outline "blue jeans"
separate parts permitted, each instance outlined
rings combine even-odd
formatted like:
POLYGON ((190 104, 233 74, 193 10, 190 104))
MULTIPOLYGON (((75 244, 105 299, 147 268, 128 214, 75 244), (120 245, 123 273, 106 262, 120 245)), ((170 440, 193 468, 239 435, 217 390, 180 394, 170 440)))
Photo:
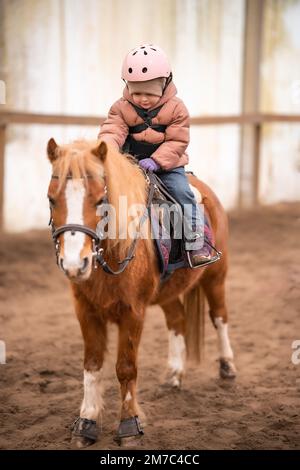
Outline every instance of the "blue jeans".
POLYGON ((157 174, 167 188, 169 192, 180 205, 183 211, 184 217, 184 237, 186 241, 185 248, 194 250, 203 247, 204 219, 203 208, 197 205, 194 194, 190 188, 187 177, 185 173, 184 167, 179 167, 169 171, 157 171, 157 174), (197 240, 197 234, 199 238, 197 240))

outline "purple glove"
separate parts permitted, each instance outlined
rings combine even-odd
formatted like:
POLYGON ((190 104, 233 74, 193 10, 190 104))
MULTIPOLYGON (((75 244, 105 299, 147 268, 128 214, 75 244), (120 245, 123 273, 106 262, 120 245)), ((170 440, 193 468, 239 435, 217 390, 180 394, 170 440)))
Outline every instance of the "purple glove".
POLYGON ((153 172, 157 171, 161 168, 160 167, 152 158, 146 158, 139 161, 139 166, 145 170, 147 170, 153 172))

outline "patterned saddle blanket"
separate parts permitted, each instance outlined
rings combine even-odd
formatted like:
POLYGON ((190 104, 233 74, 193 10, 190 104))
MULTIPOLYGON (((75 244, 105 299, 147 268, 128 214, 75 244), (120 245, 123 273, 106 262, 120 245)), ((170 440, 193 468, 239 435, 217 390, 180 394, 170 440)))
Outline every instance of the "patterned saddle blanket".
MULTIPOLYGON (((152 174, 150 179, 154 180, 155 189, 150 210, 149 209, 151 224, 152 236, 155 242, 160 272, 163 280, 168 278, 176 269, 189 266, 186 254, 185 245, 183 237, 183 225, 182 210, 179 204, 168 192, 164 185, 156 174, 152 174)), ((211 241, 209 235, 211 231, 208 219, 204 215, 204 237, 211 241)))

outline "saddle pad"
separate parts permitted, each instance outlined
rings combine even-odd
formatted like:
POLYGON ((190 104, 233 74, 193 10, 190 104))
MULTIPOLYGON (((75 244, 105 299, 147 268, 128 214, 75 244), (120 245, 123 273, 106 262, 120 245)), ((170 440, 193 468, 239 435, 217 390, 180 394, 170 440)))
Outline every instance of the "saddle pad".
MULTIPOLYGON (((159 268, 162 278, 170 274, 180 268, 189 266, 185 253, 184 242, 182 239, 174 239, 168 230, 163 226, 161 218, 157 212, 157 205, 151 207, 151 224, 152 236, 154 240, 157 253, 159 268)), ((204 234, 205 238, 212 243, 210 225, 207 217, 204 215, 204 234)))
MULTIPOLYGON (((154 239, 156 248, 159 267, 162 279, 164 279, 177 269, 189 266, 186 255, 183 239, 174 238, 174 227, 175 223, 181 223, 181 229, 180 233, 183 233, 182 218, 181 216, 174 221, 170 220, 170 216, 164 217, 164 209, 172 206, 171 214, 175 215, 177 206, 180 215, 182 213, 180 205, 169 193, 167 189, 156 173, 152 173, 148 175, 155 188, 153 195, 152 202, 149 209, 149 215, 151 223, 152 238, 154 239), (163 224, 166 219, 168 224, 163 224)), ((209 220, 204 214, 204 236, 211 244, 213 243, 209 220)), ((191 187, 198 203, 202 203, 202 196, 196 188, 191 187)))

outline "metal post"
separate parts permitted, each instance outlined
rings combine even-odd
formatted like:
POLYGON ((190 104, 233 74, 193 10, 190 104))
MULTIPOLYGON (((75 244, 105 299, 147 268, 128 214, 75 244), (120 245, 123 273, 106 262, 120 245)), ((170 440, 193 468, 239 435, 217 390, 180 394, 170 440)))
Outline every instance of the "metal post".
MULTIPOLYGON (((264 4, 264 0, 246 0, 245 32, 244 41, 243 91, 242 100, 242 114, 259 114, 260 80, 260 65, 264 4)), ((239 207, 250 207, 256 204, 258 200, 258 183, 260 136, 261 133, 260 124, 246 124, 241 127, 240 165, 239 194, 239 207)))
POLYGON ((2 232, 4 228, 4 169, 5 147, 6 125, 2 124, 0 126, 0 232, 2 232))

